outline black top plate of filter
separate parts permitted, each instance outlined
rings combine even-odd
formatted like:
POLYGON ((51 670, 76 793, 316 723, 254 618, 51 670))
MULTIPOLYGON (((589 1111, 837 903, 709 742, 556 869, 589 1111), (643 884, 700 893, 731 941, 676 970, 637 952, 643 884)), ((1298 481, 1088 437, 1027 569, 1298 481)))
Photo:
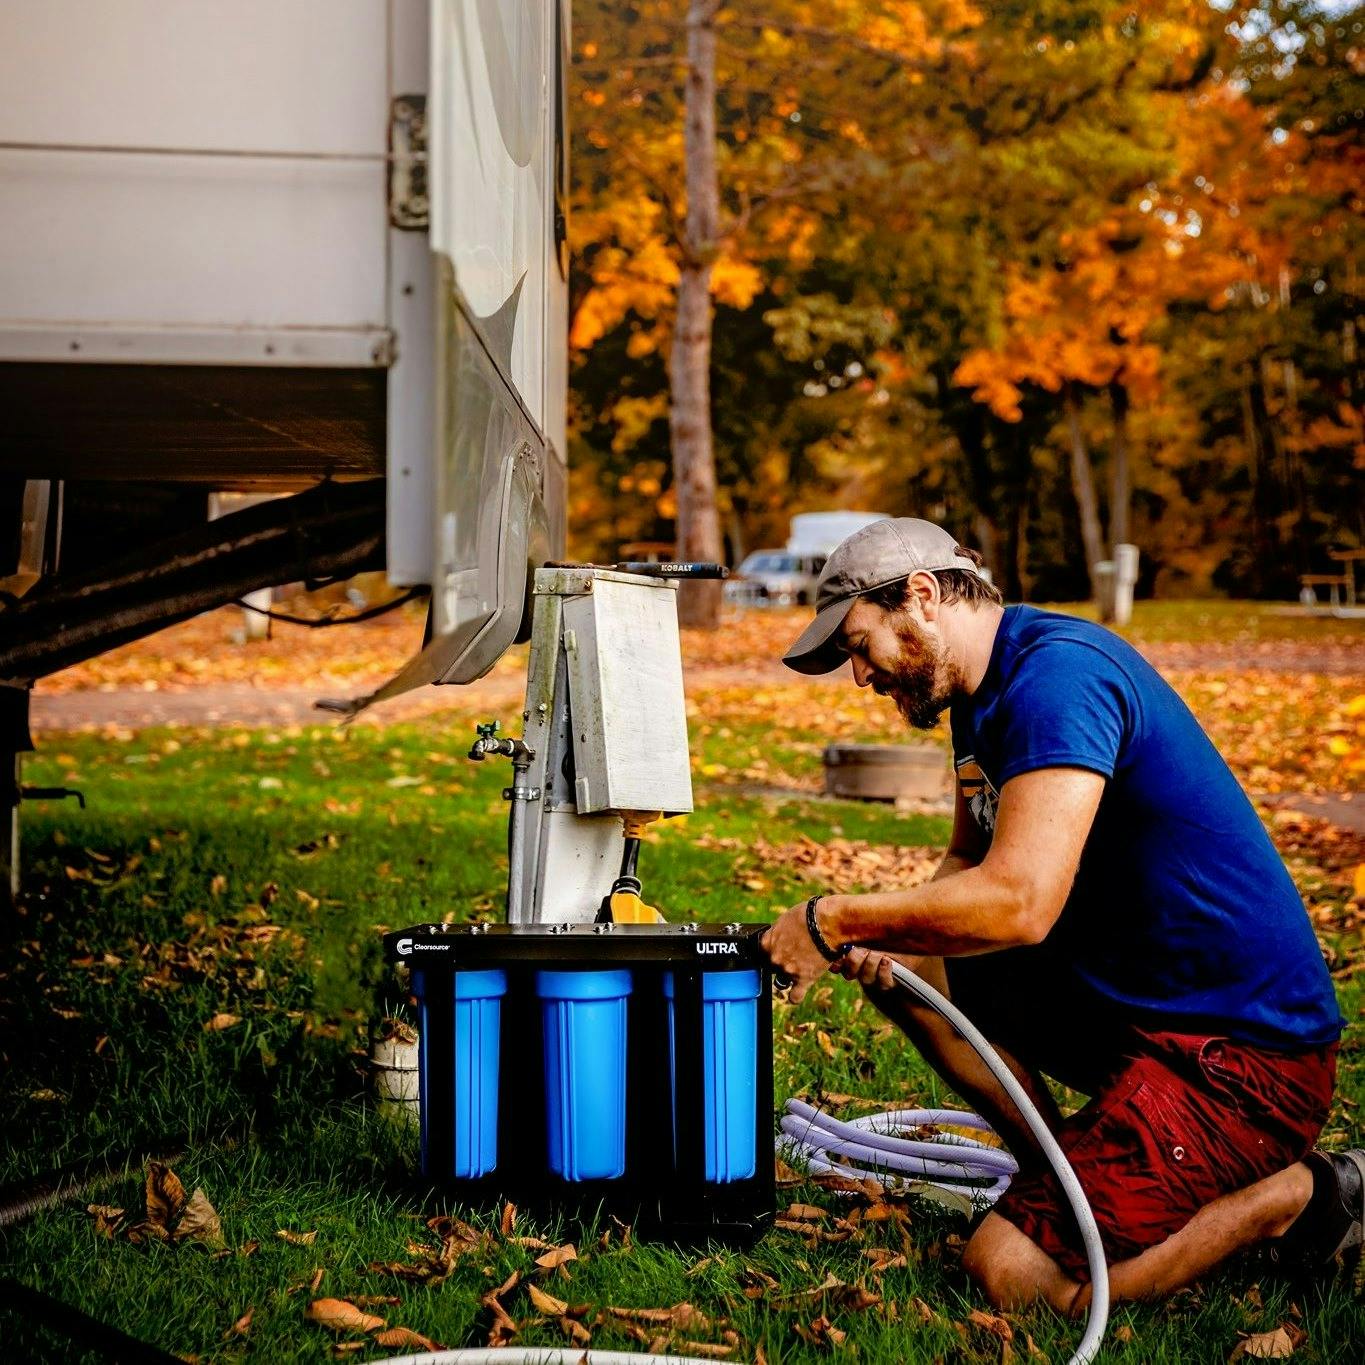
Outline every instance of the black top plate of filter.
POLYGON ((429 971, 524 964, 601 966, 613 963, 694 965, 714 970, 768 968, 770 963, 758 944, 767 924, 705 923, 626 925, 582 923, 574 924, 505 925, 499 924, 420 924, 384 935, 385 958, 429 971))

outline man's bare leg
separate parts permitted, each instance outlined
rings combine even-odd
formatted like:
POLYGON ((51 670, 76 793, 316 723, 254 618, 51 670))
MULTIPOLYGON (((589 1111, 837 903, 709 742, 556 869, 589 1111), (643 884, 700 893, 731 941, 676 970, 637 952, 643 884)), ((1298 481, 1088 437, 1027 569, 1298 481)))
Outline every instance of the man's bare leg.
MULTIPOLYGON (((889 975, 885 984, 862 983, 874 1005, 905 1033, 931 1067, 957 1094, 989 1122, 1024 1168, 1035 1169, 1044 1164, 1037 1141, 1008 1095, 971 1046, 938 1013, 910 998, 899 988, 889 983, 889 975)), ((994 1047, 1039 1110, 1048 1126, 1055 1131, 1062 1118, 1053 1098, 1042 1079, 992 1040, 994 1047)), ((913 971, 942 994, 951 998, 942 957, 905 960, 913 971)))
MULTIPOLYGON (((1223 1196, 1198 1211, 1184 1227, 1157 1245, 1109 1268, 1111 1300, 1149 1300, 1163 1297, 1203 1276, 1233 1255, 1265 1239, 1282 1236, 1307 1205, 1313 1192, 1313 1176, 1306 1164, 1300 1162, 1246 1188, 1223 1196)), ((1089 1305, 1091 1287, 1069 1278, 1045 1251, 1001 1215, 989 1214, 968 1242, 962 1266, 998 1309, 1018 1309, 1042 1300, 1063 1313, 1079 1313, 1089 1305)))

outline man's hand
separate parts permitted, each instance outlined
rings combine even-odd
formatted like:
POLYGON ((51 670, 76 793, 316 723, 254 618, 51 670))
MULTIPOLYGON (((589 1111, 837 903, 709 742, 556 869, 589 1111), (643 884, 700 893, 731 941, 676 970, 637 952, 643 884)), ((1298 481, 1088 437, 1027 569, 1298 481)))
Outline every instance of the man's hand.
POLYGON ((832 966, 812 941, 806 925, 806 901, 785 911, 760 939, 760 946, 767 954, 777 971, 792 982, 788 998, 793 1003, 800 1003, 811 985, 832 966))
POLYGON ((850 947, 836 963, 830 964, 831 969, 848 980, 857 982, 868 992, 886 994, 896 989, 891 969, 894 962, 898 962, 913 972, 918 972, 923 959, 915 956, 882 952, 874 949, 850 947))

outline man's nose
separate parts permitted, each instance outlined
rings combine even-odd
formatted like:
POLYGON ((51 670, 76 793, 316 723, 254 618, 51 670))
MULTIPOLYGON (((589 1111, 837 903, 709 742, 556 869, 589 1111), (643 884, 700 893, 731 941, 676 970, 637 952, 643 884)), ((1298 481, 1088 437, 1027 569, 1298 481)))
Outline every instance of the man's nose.
POLYGON ((867 687, 873 679, 873 670, 869 662, 857 654, 852 654, 850 658, 853 675, 856 683, 860 687, 867 687))

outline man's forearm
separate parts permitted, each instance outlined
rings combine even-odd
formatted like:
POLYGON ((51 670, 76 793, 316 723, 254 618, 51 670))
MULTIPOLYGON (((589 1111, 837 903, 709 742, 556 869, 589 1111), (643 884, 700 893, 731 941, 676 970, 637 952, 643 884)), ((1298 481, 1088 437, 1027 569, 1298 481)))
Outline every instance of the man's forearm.
POLYGON ((944 872, 953 855, 949 854, 933 881, 904 891, 823 898, 818 911, 822 930, 830 944, 873 946, 889 951, 922 955, 963 956, 1036 942, 1041 936, 1036 910, 1018 888, 994 875, 984 866, 967 865, 960 871, 944 872))

